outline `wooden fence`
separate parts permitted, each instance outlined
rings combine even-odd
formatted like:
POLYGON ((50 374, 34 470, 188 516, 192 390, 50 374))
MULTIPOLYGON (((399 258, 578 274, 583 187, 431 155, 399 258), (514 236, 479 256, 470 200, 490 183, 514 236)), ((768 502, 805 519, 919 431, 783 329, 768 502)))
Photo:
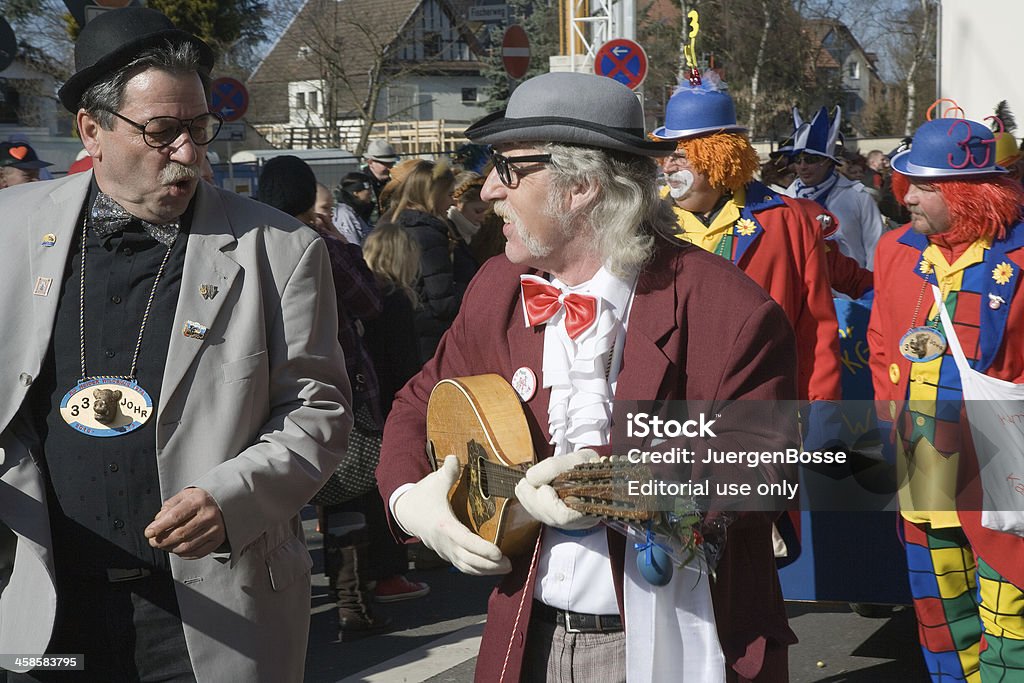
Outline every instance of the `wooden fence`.
MULTIPOLYGON (((381 138, 390 142, 401 155, 430 156, 449 154, 468 141, 463 134, 469 123, 440 120, 422 121, 382 122, 374 124, 369 139, 381 138)), ((360 129, 356 126, 343 126, 333 130, 323 127, 299 127, 255 126, 272 146, 281 149, 299 149, 340 148, 354 151, 358 144, 360 129)))

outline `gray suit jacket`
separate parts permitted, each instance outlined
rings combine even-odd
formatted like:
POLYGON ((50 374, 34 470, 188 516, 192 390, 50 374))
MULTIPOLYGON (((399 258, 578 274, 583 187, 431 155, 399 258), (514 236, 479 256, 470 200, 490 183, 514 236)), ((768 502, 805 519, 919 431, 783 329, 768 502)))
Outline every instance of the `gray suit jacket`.
MULTIPOLYGON (((161 492, 164 500, 190 485, 207 490, 223 511, 230 551, 193 562, 170 556, 189 654, 199 681, 301 681, 308 632, 311 564, 297 514, 343 457, 350 426, 350 389, 337 336, 335 294, 326 249, 314 232, 274 209, 200 182, 185 264, 154 426, 161 492), (189 319, 210 328, 204 340, 186 337, 181 331, 189 319), (218 287, 212 300, 200 295, 202 283, 218 287)), ((0 653, 44 653, 52 631, 56 601, 49 520, 39 465, 22 436, 30 421, 23 403, 50 345, 62 277, 91 173, 0 191, 0 232, 4 233, 0 286, 0 323, 4 330, 0 359, 0 591, 0 653), (42 246, 44 234, 56 235, 54 246, 42 246), (53 282, 44 296, 45 277, 53 282)))

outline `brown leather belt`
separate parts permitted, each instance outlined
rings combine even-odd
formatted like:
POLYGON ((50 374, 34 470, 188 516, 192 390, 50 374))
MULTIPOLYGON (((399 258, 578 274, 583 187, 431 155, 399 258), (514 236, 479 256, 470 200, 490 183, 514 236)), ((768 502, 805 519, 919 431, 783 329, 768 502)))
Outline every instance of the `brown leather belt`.
POLYGON ((601 615, 572 612, 555 608, 534 599, 532 609, 531 616, 543 622, 563 627, 567 632, 578 633, 609 633, 620 632, 624 629, 622 619, 619 614, 601 615))

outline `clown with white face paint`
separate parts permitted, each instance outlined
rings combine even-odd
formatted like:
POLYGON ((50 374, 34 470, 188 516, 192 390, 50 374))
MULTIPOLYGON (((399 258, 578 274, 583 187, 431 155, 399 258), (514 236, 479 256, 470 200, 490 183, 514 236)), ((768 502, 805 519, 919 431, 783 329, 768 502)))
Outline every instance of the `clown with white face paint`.
POLYGON ((831 298, 821 231, 815 218, 820 211, 809 202, 784 198, 752 178, 759 162, 743 128, 737 125, 734 104, 717 75, 709 71, 699 86, 684 84, 675 93, 666 107, 666 123, 651 134, 656 139, 677 141, 677 150, 662 161, 667 183, 665 198, 674 210, 679 226, 678 238, 732 261, 765 289, 784 308, 794 328, 802 332, 798 340, 802 399, 827 400, 839 399, 837 325, 831 298))
MULTIPOLYGON (((680 230, 676 237, 733 262, 780 304, 797 334, 800 398, 812 401, 804 418, 808 427, 803 441, 808 449, 827 442, 829 418, 841 396, 838 326, 831 294, 829 266, 823 232, 817 218, 822 211, 810 201, 785 198, 753 178, 760 162, 743 129, 737 124, 734 104, 715 72, 706 73, 700 85, 682 84, 667 104, 665 125, 653 131, 652 138, 677 141, 677 150, 662 163, 669 181, 666 199, 676 214, 680 230), (674 186, 671 179, 677 175, 691 178, 685 191, 682 182, 674 186)), ((785 515, 776 524, 788 540, 778 554, 791 560, 799 554, 796 527, 785 515)))
POLYGON ((666 178, 669 189, 669 195, 674 199, 681 199, 685 197, 693 186, 695 178, 690 170, 683 170, 674 172, 666 178))

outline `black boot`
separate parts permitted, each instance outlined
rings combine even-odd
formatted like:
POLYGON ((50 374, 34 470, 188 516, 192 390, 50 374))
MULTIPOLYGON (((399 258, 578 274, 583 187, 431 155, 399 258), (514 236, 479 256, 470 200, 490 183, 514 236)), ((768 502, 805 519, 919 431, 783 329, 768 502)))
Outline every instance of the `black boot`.
POLYGON ((335 583, 339 621, 339 641, 344 642, 354 640, 384 631, 390 623, 390 619, 377 618, 372 613, 370 605, 370 592, 363 578, 363 566, 366 561, 366 544, 363 532, 354 532, 337 538, 336 552, 339 561, 335 583))

